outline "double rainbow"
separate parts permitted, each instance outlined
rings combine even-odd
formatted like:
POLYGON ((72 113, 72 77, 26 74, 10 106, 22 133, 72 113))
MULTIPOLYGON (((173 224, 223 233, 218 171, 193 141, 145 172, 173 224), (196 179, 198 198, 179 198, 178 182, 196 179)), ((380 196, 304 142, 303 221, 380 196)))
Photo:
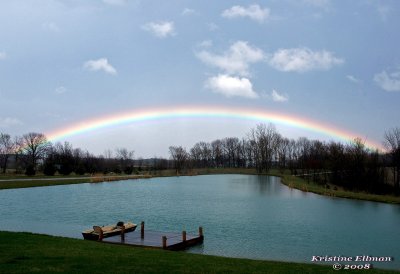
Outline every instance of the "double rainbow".
MULTIPOLYGON (((70 136, 77 135, 103 128, 114 126, 122 125, 145 121, 178 118, 225 118, 251 120, 261 122, 269 122, 307 130, 328 136, 333 139, 338 139, 342 141, 348 142, 356 138, 361 136, 353 132, 304 118, 280 113, 254 109, 218 107, 201 107, 196 106, 192 107, 179 107, 136 110, 129 112, 116 114, 97 118, 62 128, 46 134, 50 141, 57 141, 65 139, 70 136)), ((384 150, 381 144, 372 140, 365 140, 365 144, 368 148, 375 149, 384 150)))

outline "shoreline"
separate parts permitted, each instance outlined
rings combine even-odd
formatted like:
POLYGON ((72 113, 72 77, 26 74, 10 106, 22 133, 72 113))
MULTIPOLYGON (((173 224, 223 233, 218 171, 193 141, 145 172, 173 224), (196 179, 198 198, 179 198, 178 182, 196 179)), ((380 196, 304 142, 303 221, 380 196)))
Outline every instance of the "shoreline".
POLYGON ((135 179, 146 179, 164 177, 187 176, 212 175, 234 174, 263 175, 280 177, 282 184, 305 192, 309 192, 325 196, 377 202, 392 204, 400 204, 400 196, 371 194, 363 192, 357 192, 345 190, 340 188, 334 189, 334 187, 326 188, 324 186, 318 185, 312 182, 309 183, 299 177, 296 177, 289 174, 282 173, 277 170, 272 170, 267 173, 258 174, 255 169, 233 168, 205 168, 203 169, 194 169, 182 174, 176 174, 174 170, 165 170, 135 175, 105 175, 83 176, 58 176, 54 177, 46 176, 40 176, 29 178, 26 176, 9 176, 4 179, 0 175, 0 191, 4 189, 11 189, 35 187, 72 184, 87 183, 97 183, 135 179))

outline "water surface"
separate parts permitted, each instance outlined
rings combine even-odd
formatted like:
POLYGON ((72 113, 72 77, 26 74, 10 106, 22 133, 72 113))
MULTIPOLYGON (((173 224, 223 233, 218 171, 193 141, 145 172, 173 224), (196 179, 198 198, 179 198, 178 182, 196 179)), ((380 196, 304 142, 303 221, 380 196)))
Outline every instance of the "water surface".
POLYGON ((94 225, 112 224, 120 220, 130 220, 137 223, 144 220, 148 229, 163 231, 185 231, 197 233, 198 226, 204 226, 205 238, 204 244, 189 250, 191 252, 236 257, 304 262, 310 262, 312 255, 351 256, 365 255, 374 256, 394 256, 395 262, 375 264, 380 267, 400 269, 400 206, 380 203, 327 197, 288 188, 275 177, 247 175, 208 175, 191 177, 176 177, 132 180, 103 183, 70 185, 4 190, 0 190, 0 230, 26 231, 81 238, 81 231, 94 225))

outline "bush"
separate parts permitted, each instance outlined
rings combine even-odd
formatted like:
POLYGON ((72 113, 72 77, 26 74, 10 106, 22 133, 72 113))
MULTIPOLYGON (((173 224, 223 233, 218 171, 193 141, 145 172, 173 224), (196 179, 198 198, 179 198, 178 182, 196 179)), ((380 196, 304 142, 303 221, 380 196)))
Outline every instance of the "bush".
POLYGON ((84 166, 83 165, 79 165, 75 170, 75 173, 78 175, 84 175, 86 171, 84 166))
POLYGON ((68 164, 64 164, 63 166, 62 164, 59 170, 59 173, 63 175, 70 175, 72 171, 73 171, 71 166, 68 164))
POLYGON ((54 176, 56 171, 56 169, 53 164, 49 163, 45 163, 43 171, 44 174, 48 176, 54 176))
POLYGON ((30 165, 26 168, 25 175, 30 176, 34 176, 36 173, 36 171, 32 165, 30 165))
POLYGON ((133 166, 128 166, 124 169, 124 173, 129 175, 132 174, 133 170, 133 166))

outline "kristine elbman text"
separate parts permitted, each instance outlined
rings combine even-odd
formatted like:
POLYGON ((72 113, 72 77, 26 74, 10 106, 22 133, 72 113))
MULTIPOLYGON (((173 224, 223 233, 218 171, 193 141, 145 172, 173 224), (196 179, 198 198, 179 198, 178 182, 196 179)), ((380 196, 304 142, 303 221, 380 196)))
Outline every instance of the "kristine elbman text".
POLYGON ((327 256, 312 256, 311 262, 316 262, 389 262, 393 261, 393 257, 381 256, 370 256, 366 255, 354 256, 329 256, 325 255, 327 256))

